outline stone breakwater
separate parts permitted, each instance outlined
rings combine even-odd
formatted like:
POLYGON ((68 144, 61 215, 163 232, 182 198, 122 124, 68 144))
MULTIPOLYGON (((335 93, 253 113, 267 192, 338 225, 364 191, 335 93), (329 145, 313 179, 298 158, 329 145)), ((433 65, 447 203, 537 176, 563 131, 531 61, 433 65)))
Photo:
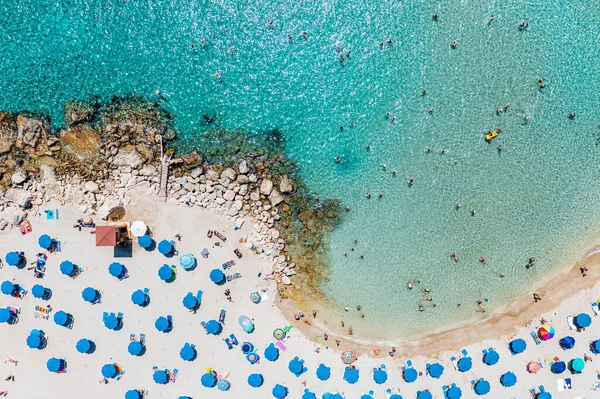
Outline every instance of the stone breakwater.
MULTIPOLYGON (((94 213, 104 219, 122 216, 122 208, 131 203, 132 188, 159 192, 161 160, 164 151, 170 156, 166 200, 184 206, 197 206, 219 212, 231 218, 250 221, 254 225, 250 241, 261 254, 271 259, 272 266, 263 271, 264 278, 277 280, 281 297, 304 298, 321 296, 319 288, 326 275, 327 265, 321 260, 327 249, 327 234, 339 220, 338 201, 317 201, 309 195, 297 173, 296 165, 288 159, 283 151, 277 153, 260 151, 260 143, 245 151, 239 145, 232 149, 225 161, 211 164, 203 159, 201 147, 189 153, 178 155, 174 148, 166 149, 164 144, 176 136, 170 125, 170 116, 158 104, 139 97, 113 97, 109 103, 71 101, 65 105, 65 129, 55 130, 44 115, 26 112, 16 114, 0 113, 0 211, 5 217, 0 223, 1 230, 10 223, 17 224, 28 216, 23 206, 28 200, 36 208, 51 200, 81 206, 83 213, 94 213)), ((236 143, 244 139, 239 134, 236 143)))

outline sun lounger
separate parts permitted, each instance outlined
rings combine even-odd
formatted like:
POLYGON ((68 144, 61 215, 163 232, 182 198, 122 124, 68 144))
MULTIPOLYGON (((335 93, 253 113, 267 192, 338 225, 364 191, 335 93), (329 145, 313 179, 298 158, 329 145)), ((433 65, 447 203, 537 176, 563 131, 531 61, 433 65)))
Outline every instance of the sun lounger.
POLYGON ((229 350, 233 349, 233 346, 229 338, 225 338, 224 341, 226 344, 229 350))
POLYGON ((530 334, 537 346, 538 345, 541 343, 541 339, 538 336, 535 331, 531 331, 530 334))
POLYGON ((177 377, 178 373, 178 369, 173 369, 173 371, 170 375, 170 382, 176 382, 177 377))
POLYGON ((145 343, 145 335, 144 333, 140 333, 140 343, 143 344, 145 343))
POLYGON ((570 329, 572 330, 576 329, 576 327, 574 323, 574 319, 573 316, 567 316, 567 322, 570 329))
POLYGON ((232 343, 237 346, 239 343, 239 342, 234 334, 231 334, 230 337, 232 343))
POLYGON ((226 312, 224 309, 221 309, 219 316, 219 323, 224 324, 225 320, 226 312))
POLYGON ((594 302, 591 304, 594 315, 597 316, 600 314, 600 304, 599 306, 598 302, 594 302))
POLYGON ((231 281, 241 277, 241 273, 240 272, 236 272, 231 274, 230 274, 226 276, 226 279, 227 281, 231 281))
POLYGON ((217 231, 215 231, 215 235, 220 239, 225 242, 227 238, 221 233, 217 231))

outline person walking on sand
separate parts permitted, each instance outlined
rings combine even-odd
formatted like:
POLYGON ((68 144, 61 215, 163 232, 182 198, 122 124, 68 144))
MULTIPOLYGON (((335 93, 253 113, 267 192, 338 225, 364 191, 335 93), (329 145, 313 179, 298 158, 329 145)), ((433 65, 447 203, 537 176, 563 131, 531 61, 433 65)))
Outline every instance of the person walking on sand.
POLYGON ((537 302, 542 300, 542 299, 537 293, 533 293, 534 302, 537 302))

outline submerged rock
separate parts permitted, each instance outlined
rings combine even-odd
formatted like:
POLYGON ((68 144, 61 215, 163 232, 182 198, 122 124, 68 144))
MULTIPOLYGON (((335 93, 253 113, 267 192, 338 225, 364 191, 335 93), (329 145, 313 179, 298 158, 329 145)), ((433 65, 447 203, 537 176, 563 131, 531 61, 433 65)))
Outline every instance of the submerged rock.
POLYGON ((238 172, 241 174, 245 174, 249 172, 249 168, 247 162, 244 160, 243 160, 239 163, 238 168, 238 172))
POLYGON ((284 201, 284 197, 276 190, 274 188, 268 198, 272 205, 275 206, 279 204, 284 201))
POLYGON ((196 167, 201 164, 203 160, 201 156, 195 151, 194 152, 187 154, 182 155, 181 157, 183 160, 184 164, 187 169, 192 169, 196 167))
POLYGON ((87 102, 81 100, 75 99, 64 104, 63 108, 65 125, 69 128, 79 123, 92 121, 96 115, 96 106, 87 102))

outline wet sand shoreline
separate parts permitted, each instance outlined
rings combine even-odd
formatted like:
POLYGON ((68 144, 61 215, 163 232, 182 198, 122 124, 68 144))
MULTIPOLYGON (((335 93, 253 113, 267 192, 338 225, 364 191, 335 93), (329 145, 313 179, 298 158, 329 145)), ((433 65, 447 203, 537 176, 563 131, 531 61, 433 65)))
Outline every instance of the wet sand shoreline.
POLYGON ((467 345, 490 339, 496 339, 513 334, 519 328, 529 324, 543 314, 556 308, 565 300, 584 290, 591 289, 600 282, 600 248, 596 245, 579 257, 577 261, 566 264, 551 271, 549 277, 532 286, 529 292, 489 312, 486 318, 477 321, 469 320, 457 326, 420 335, 412 335, 389 341, 362 339, 339 333, 327 328, 318 317, 313 319, 311 314, 305 317, 310 320, 311 325, 294 319, 294 313, 298 311, 296 303, 290 299, 277 300, 276 304, 286 319, 310 339, 319 344, 324 344, 323 333, 329 334, 328 345, 335 346, 335 340, 343 341, 343 348, 351 348, 360 354, 372 356, 374 347, 380 347, 384 356, 394 345, 401 356, 435 356, 444 351, 457 349, 467 345), (532 294, 536 292, 543 300, 534 303, 532 294), (580 267, 588 267, 587 277, 582 276, 580 267))

